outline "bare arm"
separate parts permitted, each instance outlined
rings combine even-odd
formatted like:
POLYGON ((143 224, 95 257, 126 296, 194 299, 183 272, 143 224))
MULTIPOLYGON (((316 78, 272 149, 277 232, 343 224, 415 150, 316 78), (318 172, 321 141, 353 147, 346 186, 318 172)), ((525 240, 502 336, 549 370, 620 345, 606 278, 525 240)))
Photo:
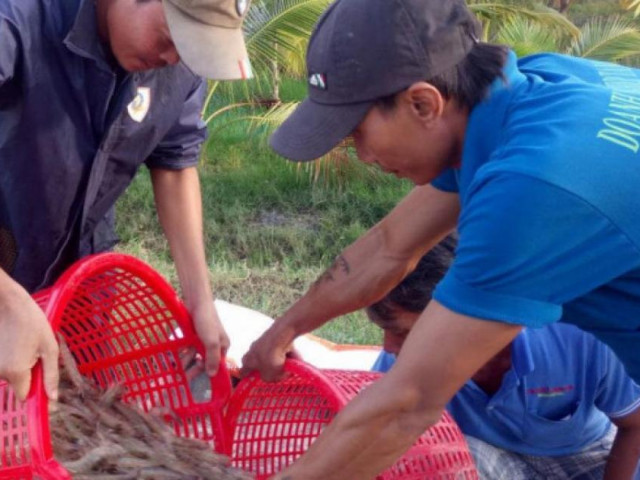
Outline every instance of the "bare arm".
POLYGON ((0 378, 10 382, 18 398, 22 400, 26 398, 31 384, 31 371, 38 359, 42 359, 46 392, 50 399, 57 400, 58 378, 58 346, 51 328, 43 312, 24 289, 0 268, 0 378))
POLYGON ((304 296, 293 305, 252 347, 243 360, 246 370, 259 369, 263 378, 270 380, 278 378, 281 373, 285 353, 295 337, 313 330, 333 318, 364 307, 380 299, 394 287, 414 267, 420 257, 455 227, 459 210, 458 195, 440 191, 428 185, 415 188, 397 207, 367 233, 343 251, 333 264, 315 283, 304 296))
POLYGON ((437 422, 447 402, 476 370, 511 341, 521 329, 519 326, 476 319, 455 313, 436 302, 432 301, 409 334, 396 363, 389 373, 361 393, 341 412, 304 455, 285 471, 274 477, 279 480, 310 480, 369 479, 394 463, 414 442, 423 431, 437 422))
POLYGON ((213 296, 210 284, 204 249, 202 219, 202 204, 198 174, 195 166, 181 170, 151 169, 155 200, 159 218, 168 240, 179 278, 185 303, 192 316, 197 334, 204 344, 206 351, 205 366, 208 374, 213 375, 217 371, 221 353, 229 347, 229 340, 221 324, 213 303, 213 296))
POLYGON ((640 457, 640 407, 632 413, 623 417, 611 419, 618 428, 616 436, 605 467, 604 480, 632 480, 639 465, 640 457))

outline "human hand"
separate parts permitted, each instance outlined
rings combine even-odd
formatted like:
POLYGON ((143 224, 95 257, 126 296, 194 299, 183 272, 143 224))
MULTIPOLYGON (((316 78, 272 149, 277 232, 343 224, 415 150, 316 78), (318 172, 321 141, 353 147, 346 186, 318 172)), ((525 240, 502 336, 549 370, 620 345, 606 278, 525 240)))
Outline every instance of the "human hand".
POLYGON ((205 370, 209 376, 214 376, 218 370, 221 357, 225 356, 230 345, 230 341, 219 318, 212 299, 210 298, 196 304, 190 311, 194 327, 197 334, 204 346, 205 350, 205 361, 204 366, 205 370))
POLYGON ((0 377, 8 382, 13 388, 18 399, 22 401, 26 399, 31 385, 31 372, 38 360, 42 359, 46 395, 52 400, 57 400, 59 375, 58 366, 58 345, 52 330, 46 317, 41 309, 23 288, 16 283, 12 281, 0 288, 0 377))
POLYGON ((271 382, 280 380, 284 374, 284 364, 286 359, 294 353, 292 346, 294 335, 288 330, 276 321, 260 338, 253 342, 249 350, 243 357, 241 375, 245 376, 254 370, 258 370, 262 379, 271 382))

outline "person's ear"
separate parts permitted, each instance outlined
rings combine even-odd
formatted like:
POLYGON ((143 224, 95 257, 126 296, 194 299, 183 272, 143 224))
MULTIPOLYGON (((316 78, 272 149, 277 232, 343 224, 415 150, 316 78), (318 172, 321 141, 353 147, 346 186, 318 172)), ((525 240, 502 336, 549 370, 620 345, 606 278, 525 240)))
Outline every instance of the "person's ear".
POLYGON ((426 126, 430 126, 441 117, 444 111, 445 103, 445 99, 436 87, 426 82, 417 82, 413 84, 404 92, 403 99, 408 105, 412 114, 419 121, 426 126))

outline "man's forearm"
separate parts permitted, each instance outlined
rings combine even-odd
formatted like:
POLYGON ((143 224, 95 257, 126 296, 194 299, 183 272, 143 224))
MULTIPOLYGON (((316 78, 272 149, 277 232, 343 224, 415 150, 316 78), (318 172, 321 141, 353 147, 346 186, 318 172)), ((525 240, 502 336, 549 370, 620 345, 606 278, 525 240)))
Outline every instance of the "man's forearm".
POLYGON ((156 169, 152 170, 152 176, 155 200, 159 219, 168 241, 178 274, 183 295, 188 307, 199 301, 211 299, 211 290, 206 262, 203 237, 202 216, 202 207, 199 180, 195 167, 175 171, 156 169))
POLYGON ((414 393, 404 386, 394 385, 394 381, 389 382, 384 377, 364 391, 346 407, 324 431, 311 447, 296 463, 274 478, 278 480, 348 480, 352 479, 365 480, 370 479, 394 463, 428 427, 436 423, 441 415, 439 410, 428 412, 415 409, 420 402, 414 393))
POLYGON ((422 432, 438 420, 445 405, 465 381, 483 364, 510 343, 520 330, 520 326, 476 319, 457 314, 433 301, 427 308, 409 334, 395 364, 388 374, 362 392, 341 412, 304 455, 275 479, 333 480, 370 479, 395 462, 413 443, 422 432))
POLYGON ((277 320, 282 326, 290 325, 295 336, 309 332, 320 326, 328 320, 364 307, 381 297, 401 280, 408 271, 409 259, 386 259, 380 252, 383 248, 378 230, 374 229, 365 236, 349 247, 338 256, 327 270, 315 281, 306 294, 277 320))
POLYGON ((619 428, 609 455, 605 469, 604 480, 632 480, 637 469, 640 458, 640 428, 619 428))
POLYGON ((400 282, 415 266, 420 257, 455 227, 459 207, 457 196, 440 192, 429 186, 416 188, 383 220, 345 250, 311 287, 308 292, 287 311, 279 320, 285 328, 298 335, 311 331, 331 319, 365 307, 379 300, 400 282))

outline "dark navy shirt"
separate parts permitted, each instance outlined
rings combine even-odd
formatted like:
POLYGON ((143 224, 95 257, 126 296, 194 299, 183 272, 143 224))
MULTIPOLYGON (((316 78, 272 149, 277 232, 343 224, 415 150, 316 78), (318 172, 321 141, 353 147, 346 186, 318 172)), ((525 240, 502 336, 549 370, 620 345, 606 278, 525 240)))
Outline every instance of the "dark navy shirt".
POLYGON ((91 0, 1 0, 0 5, 0 267, 30 291, 49 285, 72 261, 84 255, 109 249, 117 241, 113 229, 113 205, 128 185, 142 162, 151 168, 180 169, 197 164, 200 147, 207 133, 200 114, 207 84, 182 64, 129 75, 109 61, 98 38, 95 6, 91 0))

